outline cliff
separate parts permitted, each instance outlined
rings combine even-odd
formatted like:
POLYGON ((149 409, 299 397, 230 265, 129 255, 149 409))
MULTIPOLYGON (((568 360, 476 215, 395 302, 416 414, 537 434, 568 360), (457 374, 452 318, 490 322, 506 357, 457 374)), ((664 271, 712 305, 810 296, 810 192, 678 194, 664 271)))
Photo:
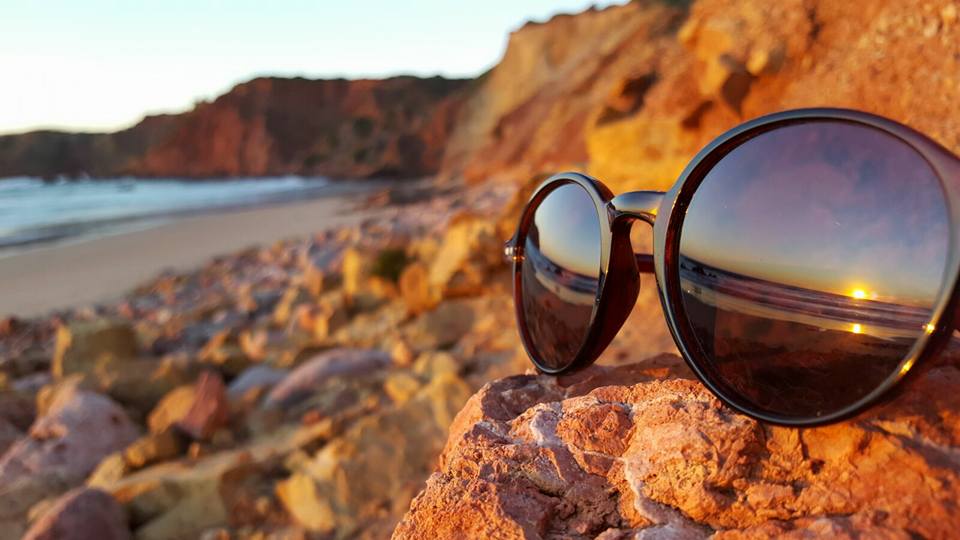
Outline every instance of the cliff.
POLYGON ((236 86, 229 92, 184 114, 149 117, 130 129, 108 134, 38 132, 0 137, 0 176, 28 175, 48 177, 59 175, 73 176, 208 177, 251 176, 294 174, 339 177, 414 177, 432 174, 439 168, 444 142, 450 132, 459 101, 458 94, 469 81, 434 78, 397 77, 383 80, 323 80, 260 78, 236 86))
POLYGON ((954 109, 960 95, 960 27, 956 2, 790 0, 779 2, 700 0, 693 2, 637 1, 627 5, 555 18, 543 24, 528 24, 512 34, 505 56, 468 97, 444 159, 445 174, 477 181, 504 173, 509 179, 564 169, 579 169, 593 174, 616 188, 668 187, 693 155, 714 137, 741 122, 760 115, 789 108, 820 106, 852 107, 884 115, 923 131, 954 151, 960 150, 960 123, 954 109))

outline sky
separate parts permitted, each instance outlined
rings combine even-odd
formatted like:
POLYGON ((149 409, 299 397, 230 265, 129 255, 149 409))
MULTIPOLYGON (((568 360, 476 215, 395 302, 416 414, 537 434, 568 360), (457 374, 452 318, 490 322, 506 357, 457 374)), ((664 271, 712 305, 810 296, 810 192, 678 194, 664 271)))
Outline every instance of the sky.
MULTIPOLYGON (((237 83, 259 75, 362 78, 404 74, 473 77, 492 67, 502 55, 509 33, 527 20, 543 21, 556 12, 580 12, 595 2, 580 0, 489 0, 482 2, 459 2, 451 0, 425 0, 410 2, 379 0, 269 1, 97 0, 81 1, 53 0, 38 2, 0 0, 0 134, 47 128, 92 131, 114 130, 132 125, 146 113, 187 111, 196 101, 214 98, 237 83)), ((596 2, 601 6, 623 2, 608 1, 596 2)))
POLYGON ((784 127, 751 139, 725 156, 706 176, 689 203, 681 234, 681 253, 715 267, 750 276, 824 292, 916 306, 931 306, 940 290, 949 252, 949 219, 940 181, 921 156, 898 140, 871 128, 821 122, 784 127))

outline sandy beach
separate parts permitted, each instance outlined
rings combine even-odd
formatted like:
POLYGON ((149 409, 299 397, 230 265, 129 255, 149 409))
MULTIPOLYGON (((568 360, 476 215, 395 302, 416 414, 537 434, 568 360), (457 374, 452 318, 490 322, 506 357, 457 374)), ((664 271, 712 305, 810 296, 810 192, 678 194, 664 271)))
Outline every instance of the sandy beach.
POLYGON ((284 238, 305 235, 361 220, 368 214, 354 210, 357 198, 327 197, 300 202, 185 218, 148 229, 56 245, 43 246, 13 255, 0 257, 0 317, 8 315, 27 317, 44 315, 49 311, 116 299, 131 288, 169 268, 182 269, 200 265, 212 257, 256 245, 268 244, 284 238))

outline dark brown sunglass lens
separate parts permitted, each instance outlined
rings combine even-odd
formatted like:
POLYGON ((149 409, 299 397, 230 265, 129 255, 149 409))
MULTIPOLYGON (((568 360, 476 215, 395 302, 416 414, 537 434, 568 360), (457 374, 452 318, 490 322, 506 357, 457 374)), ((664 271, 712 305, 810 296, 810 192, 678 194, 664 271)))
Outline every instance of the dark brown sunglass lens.
POLYGON ((587 337, 599 286, 601 251, 601 228, 598 214, 590 195, 578 185, 567 183, 559 186, 549 193, 537 207, 523 243, 520 298, 528 343, 533 348, 531 352, 542 367, 552 370, 564 369, 572 362, 587 337))
POLYGON ((839 412, 858 403, 896 373, 919 337, 931 330, 930 316, 941 289, 948 251, 949 220, 940 182, 928 163, 906 143, 880 130, 857 124, 834 121, 815 121, 784 126, 747 140, 720 159, 707 174, 691 199, 681 231, 679 269, 684 311, 709 365, 703 366, 709 379, 733 400, 753 410, 781 418, 814 418, 839 412))

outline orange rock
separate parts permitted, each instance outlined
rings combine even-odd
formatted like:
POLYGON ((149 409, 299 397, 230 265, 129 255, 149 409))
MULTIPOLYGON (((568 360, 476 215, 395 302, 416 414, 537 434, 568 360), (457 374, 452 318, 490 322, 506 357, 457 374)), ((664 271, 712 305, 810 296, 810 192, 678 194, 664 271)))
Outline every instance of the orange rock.
POLYGON ((952 457, 960 443, 960 395, 948 389, 960 382, 960 367, 950 361, 920 377, 900 398, 873 409, 854 420, 826 427, 799 430, 763 425, 726 409, 676 361, 664 379, 664 359, 614 368, 595 366, 572 377, 516 376, 489 383, 468 402, 453 423, 440 466, 398 527, 393 538, 449 537, 466 538, 602 537, 619 538, 650 534, 667 537, 776 538, 785 536, 886 537, 949 538, 960 528, 960 518, 952 508, 960 492, 960 465, 952 457))

